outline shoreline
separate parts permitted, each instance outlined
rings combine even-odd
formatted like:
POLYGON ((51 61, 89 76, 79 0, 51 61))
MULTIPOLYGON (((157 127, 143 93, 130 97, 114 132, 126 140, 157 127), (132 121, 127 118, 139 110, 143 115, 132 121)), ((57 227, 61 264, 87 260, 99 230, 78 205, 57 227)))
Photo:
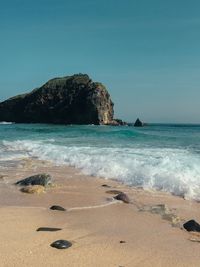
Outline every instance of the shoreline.
POLYGON ((69 167, 55 166, 48 162, 28 159, 20 161, 17 167, 13 165, 7 169, 0 170, 0 174, 5 176, 0 179, 0 208, 1 212, 0 227, 0 232, 3 241, 0 247, 2 262, 3 266, 41 266, 45 264, 49 266, 62 266, 65 261, 70 266, 145 266, 194 266, 198 266, 199 259, 198 255, 200 235, 182 230, 182 223, 191 219, 200 221, 199 202, 184 199, 170 194, 156 191, 152 192, 128 186, 114 180, 92 177, 81 174, 79 170, 69 167), (39 173, 50 173, 54 179, 55 186, 47 189, 45 193, 37 194, 28 194, 20 192, 18 187, 12 184, 18 180, 39 173), (109 190, 117 190, 125 192, 131 198, 131 204, 126 204, 120 201, 111 206, 113 195, 105 192, 109 190), (51 242, 59 239, 66 239, 72 242, 72 247, 66 250, 61 251, 50 247, 51 242), (63 230, 56 232, 36 232, 38 227, 58 227, 63 230), (53 211, 48 208, 53 205, 59 205, 66 208, 66 212, 53 211), (106 183, 109 187, 101 186, 106 183))

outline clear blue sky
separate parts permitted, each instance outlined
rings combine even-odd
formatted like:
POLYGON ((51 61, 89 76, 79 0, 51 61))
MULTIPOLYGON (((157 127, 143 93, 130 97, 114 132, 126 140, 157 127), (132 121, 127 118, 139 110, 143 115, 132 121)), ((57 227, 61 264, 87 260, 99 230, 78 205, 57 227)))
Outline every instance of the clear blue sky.
POLYGON ((41 85, 50 78, 78 73, 88 73, 93 80, 103 82, 107 87, 115 104, 115 113, 117 117, 130 121, 134 121, 138 117, 147 122, 200 122, 200 0, 194 0, 94 0, 0 0, 0 101, 16 94, 23 93, 41 85))

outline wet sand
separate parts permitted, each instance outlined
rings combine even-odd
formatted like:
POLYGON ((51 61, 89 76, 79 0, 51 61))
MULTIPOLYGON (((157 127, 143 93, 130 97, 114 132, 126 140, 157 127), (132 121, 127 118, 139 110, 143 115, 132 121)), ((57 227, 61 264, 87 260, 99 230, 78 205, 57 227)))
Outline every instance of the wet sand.
POLYGON ((182 229, 182 223, 193 218, 200 223, 200 204, 194 201, 189 201, 182 198, 165 193, 145 191, 141 189, 131 188, 112 180, 107 180, 83 175, 78 170, 67 167, 56 167, 47 162, 24 160, 0 170, 0 192, 0 234, 1 238, 0 247, 0 266, 10 267, 15 266, 74 266, 78 267, 85 266, 132 267, 139 266, 146 267, 199 266, 200 254, 200 243, 189 240, 200 241, 198 234, 189 233, 182 229), (19 188, 13 184, 18 180, 42 172, 51 174, 54 179, 55 186, 48 188, 45 193, 37 194, 28 194, 20 192, 19 188), (113 195, 105 192, 114 189, 127 193, 131 200, 131 204, 126 204, 119 201, 113 201, 113 195), (65 239, 72 242, 72 247, 65 250, 57 250, 49 245, 59 239, 65 239), (60 232, 36 232, 38 227, 50 227, 63 228, 60 232), (49 207, 53 205, 59 205, 66 208, 66 212, 49 210, 49 207), (110 188, 101 186, 106 183, 110 188))

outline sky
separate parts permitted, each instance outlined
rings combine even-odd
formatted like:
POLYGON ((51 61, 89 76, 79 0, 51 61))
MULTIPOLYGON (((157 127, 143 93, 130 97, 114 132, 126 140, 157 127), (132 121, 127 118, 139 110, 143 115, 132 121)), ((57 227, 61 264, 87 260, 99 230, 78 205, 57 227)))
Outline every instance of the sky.
POLYGON ((17 94, 24 93, 42 85, 51 78, 71 75, 77 73, 86 73, 95 81, 102 82, 107 88, 115 105, 115 117, 131 122, 138 117, 145 122, 200 123, 200 109, 199 105, 200 93, 200 0, 194 0, 98 0, 0 0, 0 102, 17 94))

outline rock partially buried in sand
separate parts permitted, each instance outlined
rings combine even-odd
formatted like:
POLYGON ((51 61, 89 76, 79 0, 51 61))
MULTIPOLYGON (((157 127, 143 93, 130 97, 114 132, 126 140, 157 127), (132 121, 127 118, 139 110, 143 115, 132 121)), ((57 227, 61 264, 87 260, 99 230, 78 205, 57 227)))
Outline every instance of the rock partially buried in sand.
POLYGON ((129 202, 130 204, 130 200, 129 197, 124 193, 123 192, 119 193, 117 196, 113 197, 117 200, 119 200, 123 201, 123 202, 128 204, 129 202))
POLYGON ((72 243, 66 240, 58 240, 54 242, 51 244, 51 248, 52 247, 59 249, 66 249, 72 246, 72 243))
POLYGON ((112 187, 106 184, 104 184, 100 186, 108 188, 112 187))
POLYGON ((122 191, 116 190, 110 190, 106 191, 106 193, 111 194, 118 194, 122 193, 122 191))
POLYGON ((16 181, 16 185, 24 186, 35 185, 39 185, 46 186, 51 184, 52 177, 48 174, 42 173, 44 174, 39 174, 32 176, 29 177, 21 180, 17 182, 16 181))
POLYGON ((40 185, 34 185, 32 186, 28 186, 21 188, 21 192, 31 194, 38 193, 36 194, 44 193, 45 191, 45 187, 40 185))
POLYGON ((187 221, 187 222, 183 224, 183 226, 186 230, 190 232, 191 231, 196 232, 200 232, 200 225, 194 220, 189 220, 191 221, 187 221))
POLYGON ((66 209, 62 207, 57 205, 54 205, 49 208, 52 210, 65 211, 66 211, 66 209))
POLYGON ((36 230, 37 231, 39 232, 40 231, 48 231, 53 232, 63 230, 61 228, 57 228, 47 227, 41 227, 36 230))

